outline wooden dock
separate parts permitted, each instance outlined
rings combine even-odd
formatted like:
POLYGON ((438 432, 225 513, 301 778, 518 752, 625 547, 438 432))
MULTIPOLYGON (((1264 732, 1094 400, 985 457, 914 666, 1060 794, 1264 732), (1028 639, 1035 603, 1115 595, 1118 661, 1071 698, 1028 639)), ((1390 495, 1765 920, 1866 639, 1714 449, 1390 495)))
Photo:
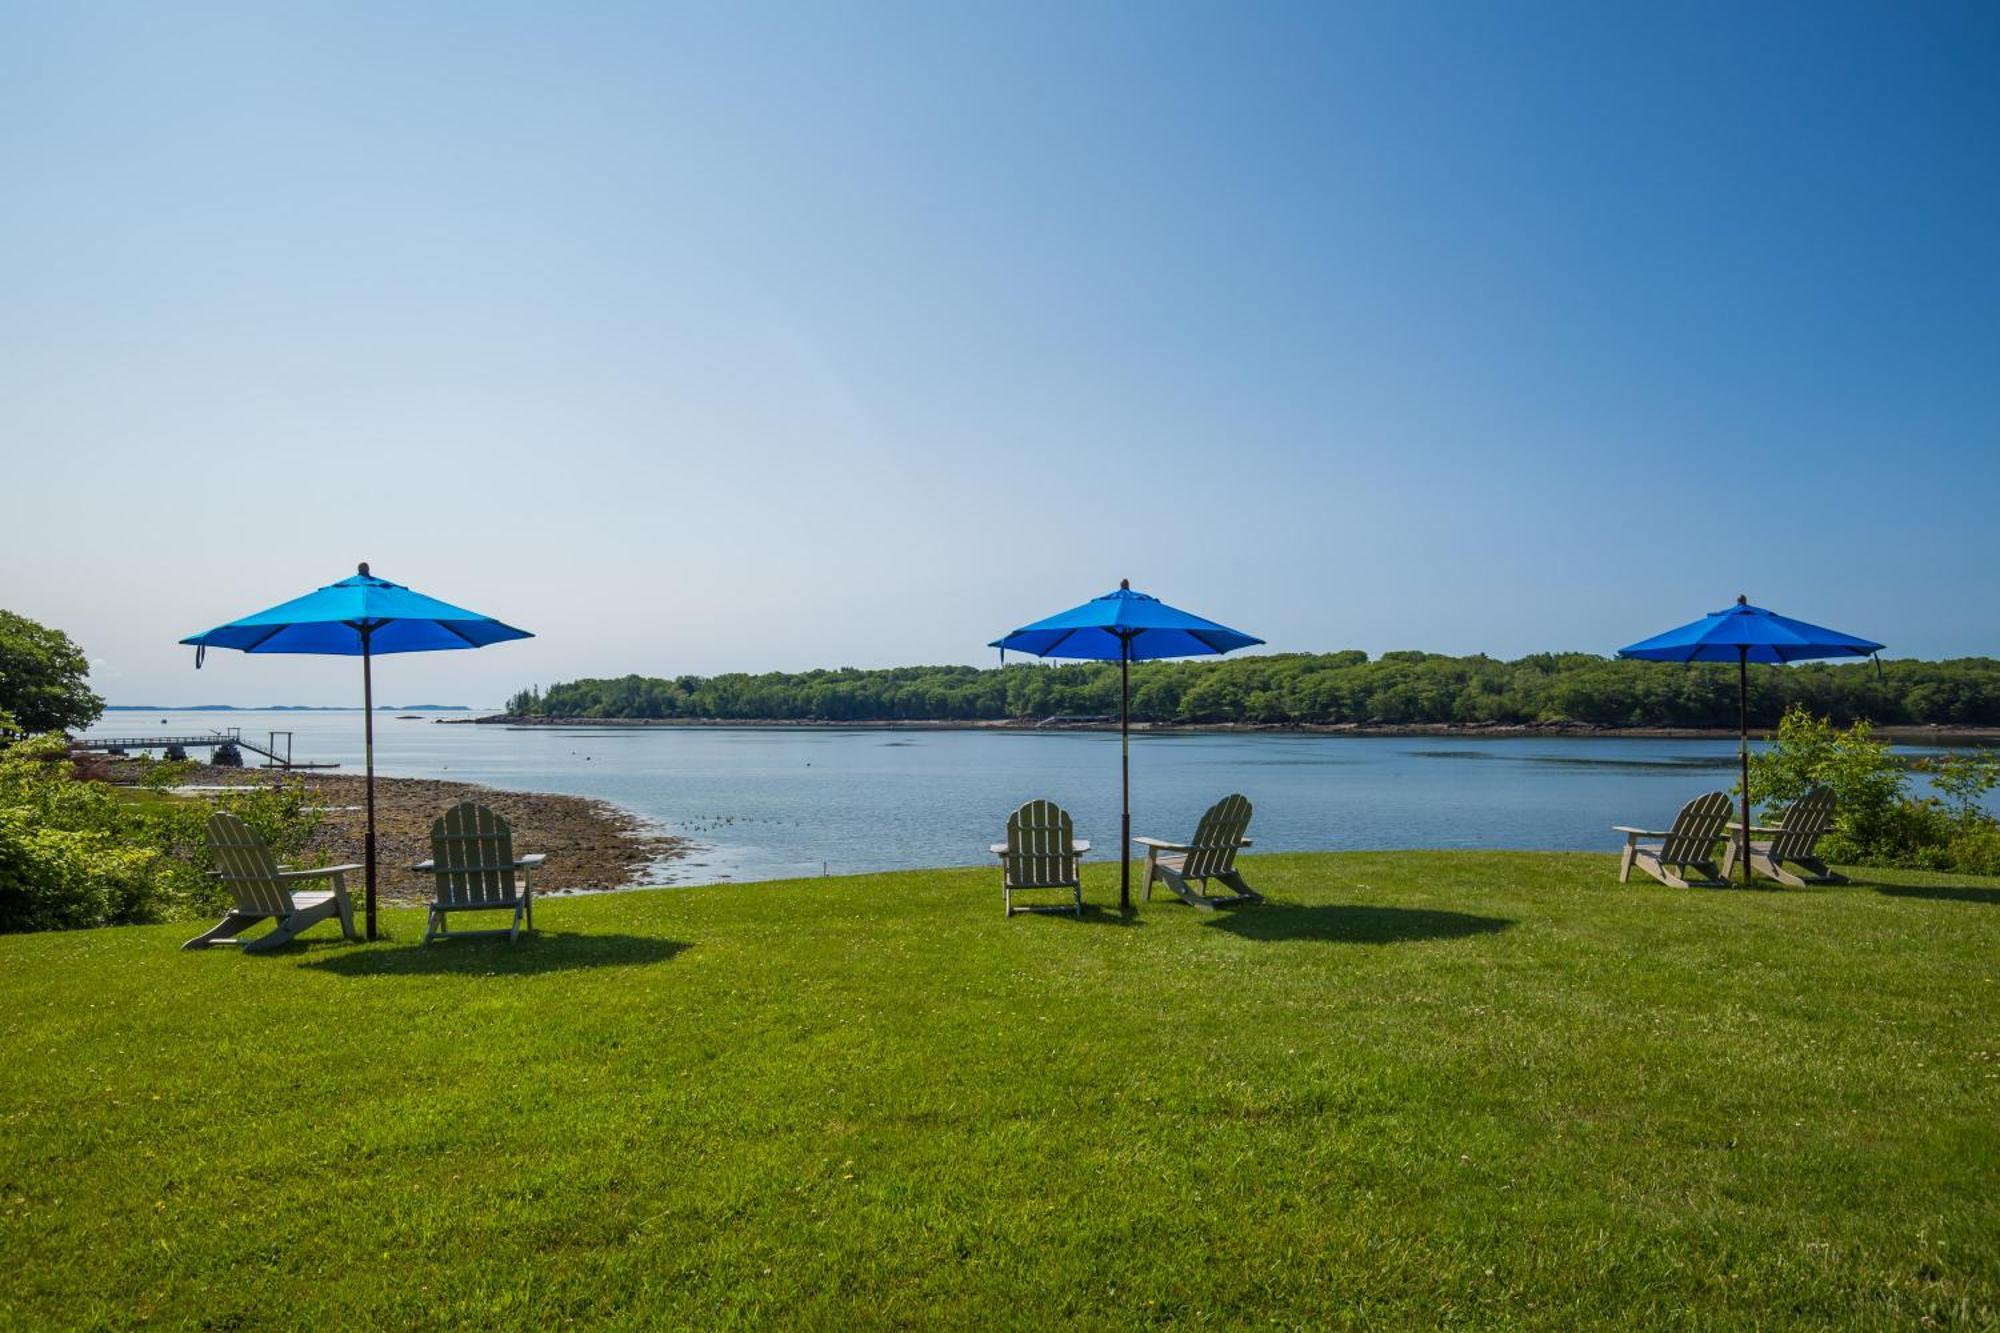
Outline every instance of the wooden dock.
POLYGON ((176 748, 184 750, 232 745, 263 757, 262 767, 281 770, 328 769, 340 767, 337 763, 300 761, 292 756, 292 731, 271 731, 264 745, 243 738, 239 727, 225 730, 194 734, 111 737, 91 736, 71 738, 69 748, 72 753, 125 753, 176 748))

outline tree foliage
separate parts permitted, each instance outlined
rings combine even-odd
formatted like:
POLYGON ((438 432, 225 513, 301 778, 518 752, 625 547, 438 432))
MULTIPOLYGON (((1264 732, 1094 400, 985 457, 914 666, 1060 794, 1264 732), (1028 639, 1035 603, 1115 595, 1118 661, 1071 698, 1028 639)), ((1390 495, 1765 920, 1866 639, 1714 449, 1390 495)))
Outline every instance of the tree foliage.
POLYGON ((105 701, 88 688, 89 663, 84 653, 65 633, 9 611, 0 610, 0 714, 11 715, 11 727, 27 732, 64 731, 88 726, 101 715, 105 701))
MULTIPOLYGON (((1735 728, 1739 703, 1736 667, 1624 661, 1587 654, 1535 654, 1512 661, 1397 651, 1374 659, 1351 651, 1137 664, 1132 673, 1134 719, 1149 723, 1389 724, 1574 722, 1599 725, 1735 728)), ((557 718, 882 721, 910 720, 962 721, 1115 715, 1120 702, 1117 664, 1062 664, 1018 664, 996 669, 955 666, 696 676, 587 679, 520 691, 508 704, 513 714, 557 718)), ((1904 660, 1885 663, 1880 676, 1870 663, 1755 667, 1749 675, 1751 723, 1769 728, 1792 706, 1845 724, 1861 718, 1884 724, 2000 725, 2000 660, 1973 658, 1938 662, 1904 660)))

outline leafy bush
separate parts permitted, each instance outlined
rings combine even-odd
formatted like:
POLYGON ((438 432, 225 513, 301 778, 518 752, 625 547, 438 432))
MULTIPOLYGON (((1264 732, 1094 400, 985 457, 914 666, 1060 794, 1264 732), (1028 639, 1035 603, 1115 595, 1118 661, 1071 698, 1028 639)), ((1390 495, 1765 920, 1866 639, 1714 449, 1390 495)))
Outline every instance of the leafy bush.
POLYGON ((1788 804, 1816 785, 1830 789, 1836 797, 1836 818, 1821 846, 1830 861, 1987 874, 2000 873, 2000 823, 1980 802, 2000 781, 2000 757, 1981 753, 1951 753, 1921 764, 1939 795, 1911 795, 1909 771, 1884 742, 1876 740, 1867 721, 1857 721, 1844 730, 1796 705, 1782 716, 1773 744, 1751 758, 1750 792, 1762 820, 1776 819, 1788 804))
MULTIPOLYGON (((227 896, 211 878, 204 830, 211 804, 165 796, 165 788, 182 779, 190 764, 149 764, 143 782, 155 799, 139 802, 125 800, 109 785, 77 771, 59 734, 21 740, 0 752, 0 933, 155 921, 220 909, 227 896)), ((263 835, 280 857, 297 855, 320 822, 301 783, 244 789, 222 799, 263 835)))

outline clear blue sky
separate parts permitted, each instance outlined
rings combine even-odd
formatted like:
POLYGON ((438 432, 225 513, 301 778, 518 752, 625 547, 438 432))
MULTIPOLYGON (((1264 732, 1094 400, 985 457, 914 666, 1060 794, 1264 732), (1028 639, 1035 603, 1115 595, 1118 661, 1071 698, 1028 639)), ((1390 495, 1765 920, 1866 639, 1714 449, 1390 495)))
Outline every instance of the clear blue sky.
POLYGON ((344 575, 355 563, 538 631, 532 643, 398 660, 383 672, 386 698, 495 701, 514 685, 585 675, 990 660, 986 639, 1113 586, 1119 578, 1292 649, 1609 650, 1750 593, 1759 602, 1927 656, 2000 651, 2000 9, 1973 5, 711 5, 4 5, 0 3, 0 605, 64 626, 83 642, 112 701, 353 701, 352 663, 219 654, 198 677, 176 638, 344 575))

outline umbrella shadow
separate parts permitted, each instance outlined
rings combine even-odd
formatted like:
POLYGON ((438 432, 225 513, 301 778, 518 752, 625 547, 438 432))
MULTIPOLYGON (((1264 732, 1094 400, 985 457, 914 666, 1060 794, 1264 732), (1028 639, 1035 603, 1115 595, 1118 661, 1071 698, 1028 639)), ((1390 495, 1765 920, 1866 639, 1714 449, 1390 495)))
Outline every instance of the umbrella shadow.
POLYGON ((2000 888, 1958 885, 1923 884, 1870 879, 1856 882, 1886 896, 1972 903, 2000 906, 2000 888))
POLYGON ((457 973, 491 975, 525 975, 601 967, 642 965, 666 962, 690 946, 681 941, 649 936, 539 932, 523 934, 517 942, 498 937, 440 940, 431 944, 347 949, 302 963, 302 967, 355 977, 457 973))
POLYGON ((1509 919, 1445 910, 1331 904, 1307 906, 1267 902, 1219 915, 1206 925, 1247 939, 1260 941, 1315 940, 1355 944, 1391 944, 1495 934, 1515 924, 1509 919))

